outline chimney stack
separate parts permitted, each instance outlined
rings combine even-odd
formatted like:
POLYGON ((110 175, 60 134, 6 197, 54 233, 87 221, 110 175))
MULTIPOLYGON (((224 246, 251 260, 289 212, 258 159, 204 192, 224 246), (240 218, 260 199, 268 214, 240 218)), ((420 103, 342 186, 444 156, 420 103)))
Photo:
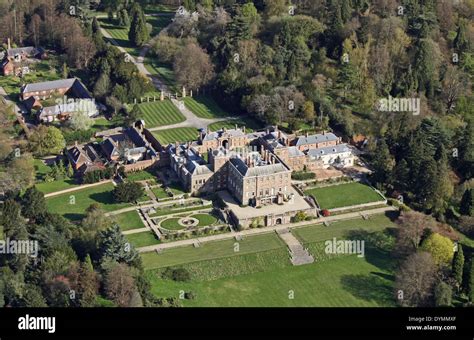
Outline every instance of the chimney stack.
POLYGON ((243 126, 243 131, 244 135, 246 132, 246 128, 247 127, 243 126))
POLYGON ((12 39, 8 38, 8 49, 11 49, 11 40, 12 39))

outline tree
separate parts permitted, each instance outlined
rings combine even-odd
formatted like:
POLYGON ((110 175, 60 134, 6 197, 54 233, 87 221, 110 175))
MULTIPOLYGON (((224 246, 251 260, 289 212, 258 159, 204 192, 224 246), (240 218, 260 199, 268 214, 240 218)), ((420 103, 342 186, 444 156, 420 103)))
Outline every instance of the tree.
POLYGON ((396 222, 398 226, 397 235, 397 250, 400 254, 405 255, 409 254, 417 250, 419 246, 426 229, 432 230, 436 228, 436 221, 430 217, 422 213, 414 211, 410 211, 406 212, 402 212, 396 222))
POLYGON ((129 264, 133 264, 140 260, 137 252, 128 242, 125 237, 122 233, 118 225, 115 225, 103 231, 100 231, 98 235, 98 241, 99 247, 98 249, 100 258, 102 259, 107 258, 112 259, 118 262, 123 262, 129 264))
POLYGON ((460 205, 460 213, 463 215, 474 216, 474 189, 466 189, 462 197, 460 205))
POLYGON ((42 156, 54 154, 59 154, 63 150, 66 145, 64 137, 59 129, 53 126, 39 125, 33 132, 30 136, 29 141, 30 148, 33 153, 38 156, 42 156))
POLYGON ((94 307, 96 298, 99 288, 99 278, 97 273, 95 272, 89 255, 88 255, 85 260, 80 266, 77 285, 78 293, 78 297, 81 307, 94 307))
POLYGON ((265 0, 265 13, 267 17, 275 16, 279 16, 283 14, 288 12, 288 7, 286 3, 286 0, 265 0))
POLYGON ((114 188, 113 193, 114 200, 117 202, 127 202, 127 203, 136 201, 143 196, 143 188, 140 183, 132 182, 121 182, 114 188))
POLYGON ((307 121, 311 121, 314 120, 315 116, 315 114, 314 103, 311 101, 306 101, 303 106, 303 110, 304 116, 307 121))
POLYGON ((119 26, 122 26, 127 27, 130 25, 130 21, 128 13, 126 9, 123 9, 119 11, 117 17, 118 15, 118 22, 119 26))
POLYGON ((128 36, 130 41, 136 46, 140 47, 144 45, 150 38, 150 34, 146 24, 146 19, 142 9, 138 3, 134 3, 132 8, 133 14, 133 18, 131 23, 129 32, 128 36))
POLYGON ((474 302, 474 261, 472 258, 468 267, 467 274, 466 292, 467 290, 469 300, 470 302, 474 302))
POLYGON ((182 86, 189 90, 198 90, 203 86, 207 85, 214 77, 214 68, 209 56, 199 45, 194 42, 189 42, 176 54, 173 67, 178 83, 182 86), (192 59, 188 57, 193 55, 192 59))
POLYGON ((435 301, 435 306, 440 307, 446 307, 451 306, 452 302, 452 294, 453 294, 451 286, 444 282, 439 282, 435 287, 434 291, 435 301))
POLYGON ((90 115, 86 112, 77 111, 79 112, 74 112, 71 116, 70 120, 68 121, 71 128, 75 130, 84 131, 86 131, 90 129, 94 123, 93 119, 88 116, 90 115))
POLYGON ((3 203, 2 208, 2 213, 0 217, 0 221, 3 226, 3 232, 5 237, 9 237, 14 234, 19 225, 23 223, 20 213, 21 211, 21 207, 19 203, 12 199, 8 199, 3 203))
POLYGON ((107 72, 102 72, 96 82, 93 91, 95 96, 101 98, 105 96, 110 92, 110 88, 111 84, 110 78, 107 72))
POLYGON ((81 225, 85 230, 90 231, 94 233, 98 231, 106 229, 110 227, 112 223, 109 217, 105 216, 104 211, 100 207, 96 207, 92 205, 86 210, 86 217, 82 220, 81 225))
POLYGON ((437 233, 432 233, 424 240, 421 245, 421 249, 430 253, 433 259, 436 264, 441 266, 450 265, 453 258, 454 245, 452 241, 448 238, 441 235, 437 233))
POLYGON ((396 289, 396 295, 401 305, 413 307, 427 306, 431 304, 431 299, 433 295, 433 287, 436 280, 437 270, 435 263, 429 253, 423 252, 419 252, 411 255, 404 261, 396 275, 396 281, 395 285, 396 289))
POLYGON ((31 219, 35 219, 42 216, 47 210, 46 201, 43 193, 36 189, 36 187, 28 188, 22 198, 22 208, 23 216, 31 219))
POLYGON ((458 244, 457 248, 457 252, 455 252, 452 265, 452 274, 458 286, 462 286, 463 273, 464 267, 464 262, 465 262, 462 245, 458 244))
POLYGON ((117 305, 121 307, 128 307, 133 295, 136 290, 135 281, 131 273, 129 268, 126 264, 120 263, 113 263, 106 271, 105 275, 104 286, 107 297, 113 300, 117 305))

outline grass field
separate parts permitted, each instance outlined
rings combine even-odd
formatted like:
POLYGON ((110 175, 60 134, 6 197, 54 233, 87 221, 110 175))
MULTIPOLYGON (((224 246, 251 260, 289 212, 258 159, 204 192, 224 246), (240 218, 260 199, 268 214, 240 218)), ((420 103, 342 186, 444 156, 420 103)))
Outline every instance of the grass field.
POLYGON ((181 219, 179 218, 170 218, 161 222, 160 227, 164 228, 171 231, 184 229, 185 227, 179 224, 178 221, 181 219))
POLYGON ((176 128, 164 130, 154 131, 153 134, 158 140, 162 145, 167 145, 171 143, 180 142, 185 142, 190 141, 197 140, 198 132, 196 128, 186 127, 181 128, 176 128))
POLYGON ((218 221, 216 217, 212 215, 208 214, 198 214, 190 216, 199 220, 199 222, 198 226, 200 227, 209 226, 214 224, 218 221))
MULTIPOLYGON (((130 55, 135 56, 139 56, 139 49, 134 46, 129 40, 128 35, 128 31, 129 31, 128 27, 122 27, 117 25, 115 20, 110 20, 107 18, 99 18, 100 26, 107 31, 110 35, 116 42, 120 46, 126 50, 130 55)), ((105 38, 106 40, 110 39, 105 38)))
POLYGON ((142 114, 146 124, 146 127, 149 128, 174 124, 179 123, 185 121, 185 117, 183 115, 179 110, 170 100, 166 99, 167 100, 147 103, 143 103, 138 106, 142 114))
POLYGON ((170 198, 170 197, 163 187, 159 186, 160 187, 155 187, 150 190, 153 192, 157 199, 161 199, 170 198))
POLYGON ((151 231, 147 231, 143 232, 133 234, 125 235, 126 239, 130 242, 130 244, 137 248, 142 247, 158 244, 160 243, 160 242, 151 231))
POLYGON ((38 190, 46 194, 67 189, 80 185, 72 179, 66 179, 49 182, 45 182, 43 181, 46 175, 51 171, 51 167, 47 165, 40 159, 35 159, 33 164, 35 169, 36 175, 36 179, 37 183, 35 185, 38 190))
POLYGON ((146 69, 153 75, 158 75, 163 82, 168 88, 170 92, 178 92, 178 88, 176 82, 175 75, 171 65, 161 63, 157 61, 151 57, 147 57, 145 65, 146 69))
POLYGON ((143 228, 145 227, 142 221, 139 216, 138 212, 135 209, 134 211, 126 212, 121 214, 115 215, 111 217, 119 226, 122 231, 143 228))
POLYGON ((35 185, 37 189, 45 194, 47 194, 76 187, 80 184, 71 179, 63 179, 65 180, 60 180, 49 182, 43 182, 35 184, 35 185))
POLYGON ((221 109, 218 105, 211 97, 205 96, 197 96, 192 98, 188 97, 184 98, 184 102, 187 108, 191 111, 197 116, 201 118, 205 118, 210 119, 227 117, 231 116, 230 114, 221 109))
POLYGON ((356 182, 352 183, 342 184, 332 186, 310 189, 305 191, 306 194, 314 196, 318 201, 319 204, 322 209, 331 209, 355 205, 380 201, 383 201, 383 198, 369 186, 356 182))
POLYGON ((396 218, 396 211, 394 213, 388 216, 383 214, 370 216, 368 220, 365 220, 360 218, 341 221, 331 223, 329 226, 317 225, 293 229, 292 232, 303 244, 330 240, 334 237, 338 238, 346 236, 349 231, 354 230, 362 230, 371 231, 382 230, 385 228, 394 227, 395 225, 392 219, 396 218))
POLYGON ((246 132, 252 132, 260 129, 264 127, 261 124, 254 120, 250 118, 237 118, 239 119, 228 120, 217 122, 209 125, 210 130, 213 131, 217 131, 223 128, 232 129, 234 129, 236 124, 239 128, 240 127, 246 126, 246 132))
POLYGON ((186 263, 240 255, 286 247, 283 242, 274 232, 262 235, 254 236, 246 238, 239 242, 232 240, 228 240, 205 243, 198 248, 190 246, 168 249, 159 254, 154 252, 141 254, 143 261, 144 269, 151 269, 163 267, 174 266, 186 263), (235 244, 239 243, 239 248, 236 252, 235 244))
MULTIPOLYGON (((366 245, 365 257, 361 258, 354 255, 348 255, 332 258, 328 261, 320 261, 309 265, 295 266, 290 265, 287 249, 277 235, 271 234, 250 237, 241 242, 240 252, 233 253, 234 240, 230 240, 204 244, 199 248, 187 247, 170 249, 161 254, 151 253, 142 254, 142 259, 152 284, 152 292, 159 297, 179 296, 181 291, 194 293, 196 297, 192 300, 180 300, 184 306, 195 307, 332 307, 363 307, 394 306, 393 293, 393 271, 396 265, 389 252, 372 245, 366 245), (162 279, 160 274, 164 266, 182 267, 191 274, 191 282, 178 282, 162 279), (294 293, 292 300, 289 296, 290 291, 294 293), (245 248, 244 242, 251 242, 245 248)), ((394 225, 388 215, 375 215, 368 220, 358 219, 336 222, 327 227, 319 226, 306 227, 293 231, 297 237, 305 241, 305 246, 312 250, 312 246, 333 237, 347 236, 347 232, 351 230, 381 231, 394 225)))
MULTIPOLYGON (((391 272, 386 270, 380 263, 374 264, 369 259, 350 256, 336 258, 330 261, 299 266, 272 263, 272 258, 278 258, 274 252, 260 253, 266 260, 248 255, 241 256, 232 260, 236 261, 240 268, 244 268, 247 263, 252 271, 255 263, 264 262, 268 265, 260 271, 241 275, 224 277, 214 280, 193 280, 189 282, 178 282, 160 279, 153 271, 148 272, 152 283, 152 292, 158 296, 179 296, 180 291, 193 292, 197 298, 193 300, 181 300, 184 306, 215 307, 361 307, 394 306, 393 295, 393 276, 391 272), (289 298, 292 291, 293 299, 289 298)), ((227 275, 229 259, 222 259, 211 262, 215 270, 222 269, 227 271, 219 276, 227 275)), ((202 271, 212 268, 204 262, 195 264, 203 268, 193 268, 192 272, 202 271)), ((383 258, 382 264, 391 261, 386 255, 378 255, 383 258)), ((205 278, 210 275, 206 273, 205 278)))
POLYGON ((112 192, 114 188, 113 184, 109 182, 104 184, 52 197, 46 199, 49 211, 62 215, 71 220, 77 220, 82 219, 85 215, 84 210, 94 203, 99 203, 102 209, 107 212, 108 212, 131 206, 127 203, 115 203, 113 199, 112 192))

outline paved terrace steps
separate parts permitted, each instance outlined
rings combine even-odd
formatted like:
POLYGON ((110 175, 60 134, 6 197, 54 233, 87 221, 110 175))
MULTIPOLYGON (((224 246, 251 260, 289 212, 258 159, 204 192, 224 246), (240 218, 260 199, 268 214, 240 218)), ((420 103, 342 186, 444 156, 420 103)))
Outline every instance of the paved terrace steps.
POLYGON ((313 256, 309 253, 307 249, 305 249, 298 239, 288 230, 286 232, 282 232, 278 233, 279 237, 287 244, 290 254, 291 258, 291 262, 294 266, 308 264, 315 262, 313 256))

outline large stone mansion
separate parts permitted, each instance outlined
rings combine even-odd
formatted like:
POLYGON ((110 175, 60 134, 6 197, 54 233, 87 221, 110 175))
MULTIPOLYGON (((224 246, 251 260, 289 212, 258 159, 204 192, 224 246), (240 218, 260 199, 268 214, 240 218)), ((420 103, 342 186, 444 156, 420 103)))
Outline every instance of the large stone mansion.
POLYGON ((353 165, 353 156, 348 146, 340 141, 342 140, 332 133, 326 133, 300 137, 290 136, 275 128, 264 131, 247 133, 245 127, 239 128, 237 126, 233 129, 222 129, 218 131, 201 131, 197 140, 183 144, 177 143, 168 145, 165 149, 170 161, 170 167, 188 192, 194 194, 219 193, 229 207, 235 223, 245 226, 258 218, 263 220, 264 225, 287 223, 299 211, 303 211, 313 216, 317 210, 292 187, 291 176, 292 171, 311 171, 331 166, 344 167, 353 165))

